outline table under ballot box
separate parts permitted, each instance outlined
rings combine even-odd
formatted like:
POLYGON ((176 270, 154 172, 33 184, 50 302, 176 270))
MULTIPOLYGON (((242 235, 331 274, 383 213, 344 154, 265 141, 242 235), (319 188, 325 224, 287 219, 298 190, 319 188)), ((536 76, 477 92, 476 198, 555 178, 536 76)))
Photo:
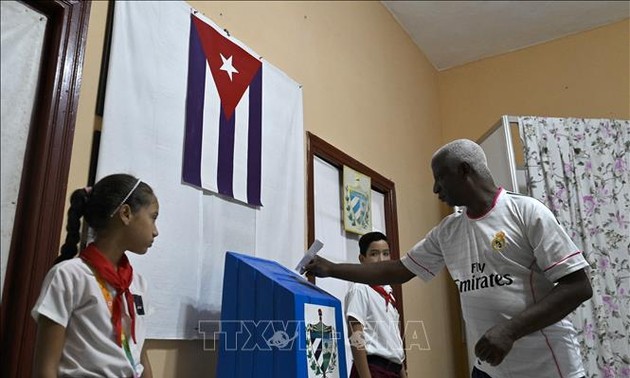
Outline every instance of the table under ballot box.
POLYGON ((295 273, 276 262, 232 252, 227 252, 224 276, 217 378, 289 378, 312 377, 322 378, 347 377, 343 328, 343 315, 340 301, 295 273))

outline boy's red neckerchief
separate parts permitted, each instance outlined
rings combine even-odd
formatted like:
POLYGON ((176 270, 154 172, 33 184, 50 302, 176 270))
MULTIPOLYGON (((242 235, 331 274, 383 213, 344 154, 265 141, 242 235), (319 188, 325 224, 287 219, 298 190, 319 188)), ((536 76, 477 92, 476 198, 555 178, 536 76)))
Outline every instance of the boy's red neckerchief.
POLYGON ((387 312, 389 303, 391 303, 395 308, 396 302, 396 301, 392 293, 387 291, 381 286, 374 285, 370 285, 371 288, 377 292, 385 299, 386 305, 386 310, 387 312))

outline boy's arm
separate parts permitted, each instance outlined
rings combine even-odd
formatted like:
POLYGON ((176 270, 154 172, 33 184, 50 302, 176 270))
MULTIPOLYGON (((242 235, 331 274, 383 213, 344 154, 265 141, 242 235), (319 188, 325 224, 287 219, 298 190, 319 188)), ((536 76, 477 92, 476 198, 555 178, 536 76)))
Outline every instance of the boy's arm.
POLYGON ((58 377, 59 364, 63 350, 66 328, 43 315, 39 315, 38 320, 38 326, 35 350, 33 373, 33 377, 41 378, 50 377, 58 377))
POLYGON ((406 370, 404 366, 404 363, 403 366, 401 369, 401 370, 399 374, 400 378, 407 378, 406 370))
POLYGON ((367 358, 367 354, 365 350, 365 343, 363 333, 363 325, 353 317, 349 316, 348 319, 349 329, 351 340, 351 349, 354 363, 360 378, 371 378, 371 372, 370 374, 367 358))

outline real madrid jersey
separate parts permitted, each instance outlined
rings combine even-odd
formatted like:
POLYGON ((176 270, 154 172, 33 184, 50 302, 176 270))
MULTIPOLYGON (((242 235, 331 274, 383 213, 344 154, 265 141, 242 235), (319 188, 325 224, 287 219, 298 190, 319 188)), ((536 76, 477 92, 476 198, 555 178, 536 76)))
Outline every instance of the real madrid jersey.
MULTIPOLYGON (((425 280, 429 280, 446 266, 460 293, 463 316, 466 323, 468 350, 472 351, 476 343, 488 329, 517 315, 549 293, 557 280, 566 275, 588 266, 581 253, 557 221, 549 209, 533 198, 512 193, 500 189, 496 196, 491 210, 479 218, 470 218, 465 213, 465 208, 447 217, 400 260, 411 271, 425 280)), ((495 367, 477 361, 476 366, 493 377, 559 377, 570 378, 584 375, 574 329, 570 321, 566 319, 519 339, 501 364, 495 367)))

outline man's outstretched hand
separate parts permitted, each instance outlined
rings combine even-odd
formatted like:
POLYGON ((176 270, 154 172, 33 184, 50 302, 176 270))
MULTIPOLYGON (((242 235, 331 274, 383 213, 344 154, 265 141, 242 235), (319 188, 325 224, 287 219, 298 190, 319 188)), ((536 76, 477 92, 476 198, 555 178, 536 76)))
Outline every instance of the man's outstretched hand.
POLYGON ((315 256, 304 268, 307 274, 311 274, 317 277, 329 277, 331 274, 332 268, 335 264, 319 256, 315 256))

